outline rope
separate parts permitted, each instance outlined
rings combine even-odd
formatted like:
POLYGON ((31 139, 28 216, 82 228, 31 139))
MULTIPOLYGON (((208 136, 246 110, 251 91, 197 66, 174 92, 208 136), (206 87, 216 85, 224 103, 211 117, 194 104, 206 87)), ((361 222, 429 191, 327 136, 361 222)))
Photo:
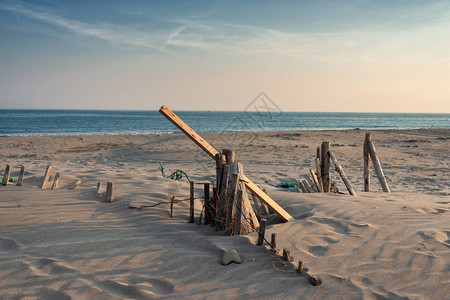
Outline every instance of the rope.
POLYGON ((163 164, 160 161, 160 165, 158 168, 161 172, 163 176, 163 177, 172 179, 173 180, 179 181, 183 178, 183 174, 189 182, 191 181, 188 176, 183 170, 179 169, 167 176, 165 175, 164 168, 163 164))
MULTIPOLYGON (((152 205, 133 206, 128 206, 129 209, 136 209, 140 210, 144 208, 149 208, 157 206, 162 204, 166 204, 177 203, 190 200, 190 196, 189 198, 181 199, 179 200, 167 201, 160 202, 152 205)), ((198 198, 194 198, 194 200, 200 199, 204 199, 204 197, 196 197, 198 198)))

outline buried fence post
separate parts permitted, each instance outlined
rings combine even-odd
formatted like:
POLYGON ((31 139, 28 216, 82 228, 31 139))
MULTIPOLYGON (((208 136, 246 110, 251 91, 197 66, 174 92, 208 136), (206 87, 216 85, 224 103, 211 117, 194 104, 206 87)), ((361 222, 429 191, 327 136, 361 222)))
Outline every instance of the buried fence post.
POLYGON ((81 178, 71 187, 68 189, 71 190, 76 189, 82 182, 86 180, 86 177, 83 177, 81 178))
POLYGON ((272 233, 271 238, 271 246, 272 250, 276 250, 277 244, 277 235, 276 233, 272 233))
POLYGON ((234 172, 231 176, 231 180, 229 186, 228 185, 227 202, 226 214, 225 227, 225 235, 232 235, 234 231, 233 230, 233 223, 232 221, 237 212, 234 209, 234 202, 236 201, 239 184, 239 174, 235 173, 234 172))
POLYGON ((7 186, 9 181, 10 176, 11 166, 9 165, 7 165, 5 169, 3 178, 2 183, 3 186, 7 186))
POLYGON ((369 144, 371 141, 371 136, 370 132, 365 134, 365 139, 363 149, 363 155, 364 181, 364 191, 366 192, 370 192, 370 170, 369 166, 370 162, 369 149, 369 144))
POLYGON ((56 172, 56 173, 52 187, 52 190, 56 190, 57 189, 60 177, 60 173, 58 172, 56 172))
POLYGON ((330 146, 330 142, 323 142, 321 147, 321 171, 323 188, 323 192, 330 192, 330 158, 329 154, 330 146))
POLYGON ((41 188, 44 189, 46 189, 47 184, 49 180, 50 175, 52 168, 52 166, 50 165, 48 165, 46 170, 45 173, 43 181, 41 188))
POLYGON ((283 252, 282 258, 285 262, 289 262, 293 261, 291 259, 290 250, 285 248, 284 247, 283 252))
POLYGON ((24 178, 25 168, 24 164, 23 166, 22 164, 18 179, 17 186, 22 186, 24 178))
POLYGON ((257 244, 258 246, 263 244, 264 240, 265 233, 265 229, 267 224, 267 219, 261 219, 259 230, 258 239, 257 244))
POLYGON ((211 204, 210 201, 209 194, 210 190, 210 186, 209 183, 205 183, 204 186, 204 198, 205 216, 205 220, 204 224, 206 225, 210 224, 213 217, 211 204))
POLYGON ((194 223, 194 196, 195 192, 194 187, 194 183, 192 180, 190 183, 190 216, 189 221, 190 223, 194 223))
POLYGON ((371 159, 377 175, 378 179, 383 190, 385 192, 389 193, 390 191, 389 187, 386 181, 381 165, 374 145, 372 141, 368 142, 369 147, 369 151, 371 159))
POLYGON ((113 201, 113 182, 107 182, 106 195, 106 197, 105 202, 109 203, 113 201))
POLYGON ((218 193, 219 201, 216 201, 217 205, 216 213, 216 222, 215 220, 216 228, 217 230, 221 230, 222 226, 222 221, 224 214, 224 212, 226 212, 227 195, 228 185, 230 174, 230 165, 226 164, 223 168, 223 175, 221 174, 222 179, 220 180, 221 182, 221 186, 218 190, 222 192, 218 193))
POLYGON ((99 198, 100 196, 100 192, 102 184, 103 183, 99 182, 97 184, 97 188, 96 197, 99 198))

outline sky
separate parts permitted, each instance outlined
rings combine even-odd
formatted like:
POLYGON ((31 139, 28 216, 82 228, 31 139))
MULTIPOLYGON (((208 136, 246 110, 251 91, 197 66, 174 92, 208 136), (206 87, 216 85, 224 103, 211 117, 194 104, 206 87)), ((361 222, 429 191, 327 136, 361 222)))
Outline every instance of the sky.
POLYGON ((239 1, 228 0, 186 1, 145 1, 129 0, 68 1, 64 0, 20 1, 0 0, 0 109, 60 109, 157 110, 163 104, 174 110, 243 110, 263 91, 282 111, 353 112, 397 112, 450 113, 450 1, 383 0, 239 1))

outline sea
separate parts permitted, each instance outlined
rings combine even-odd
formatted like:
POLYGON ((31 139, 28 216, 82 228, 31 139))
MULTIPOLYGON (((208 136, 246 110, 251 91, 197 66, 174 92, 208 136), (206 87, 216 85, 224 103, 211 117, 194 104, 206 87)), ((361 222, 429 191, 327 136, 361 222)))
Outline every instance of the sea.
MULTIPOLYGON (((398 113, 354 113, 286 112, 265 110, 267 111, 241 111, 237 112, 211 111, 174 111, 180 118, 198 133, 247 132, 293 131, 300 130, 329 130, 338 129, 342 130, 357 129, 365 130, 390 129, 450 128, 450 114, 398 113)), ((179 130, 157 111, 111 111, 89 110, 0 110, 0 136, 41 136, 64 135, 101 135, 124 134, 180 134, 179 130)))

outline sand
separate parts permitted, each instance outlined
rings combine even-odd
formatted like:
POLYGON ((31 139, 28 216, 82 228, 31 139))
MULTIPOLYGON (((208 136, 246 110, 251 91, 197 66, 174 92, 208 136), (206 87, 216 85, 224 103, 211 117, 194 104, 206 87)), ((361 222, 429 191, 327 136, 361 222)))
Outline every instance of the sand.
MULTIPOLYGON (((257 234, 227 237, 208 226, 187 223, 189 210, 188 201, 175 204, 174 217, 170 218, 168 203, 139 210, 127 208, 168 201, 174 194, 180 199, 189 196, 189 185, 187 181, 176 182, 162 177, 157 162, 163 161, 167 172, 182 169, 195 181, 214 180, 215 169, 211 159, 183 135, 62 136, 50 137, 0 137, 0 157, 4 165, 11 163, 15 180, 22 164, 27 167, 23 186, 0 186, 0 298, 5 299, 138 299, 171 298, 211 299, 226 298, 291 299, 304 298, 377 299, 390 298, 444 299, 450 296, 450 206, 449 129, 372 131, 372 135, 392 193, 383 193, 376 177, 372 177, 372 192, 363 193, 362 146, 365 132, 360 130, 210 134, 202 135, 218 150, 229 146, 237 151, 236 159, 243 163, 247 176, 267 189, 272 198, 294 217, 293 221, 284 224, 275 217, 271 218, 265 234, 277 233, 279 249, 289 248, 296 264, 302 259, 307 273, 320 277, 322 284, 315 287, 309 284, 306 275, 300 275, 291 267, 283 267, 274 253, 264 246, 256 246, 257 234), (264 184, 264 179, 276 184, 282 181, 293 182, 313 167, 316 149, 322 141, 329 141, 358 196, 349 196, 342 182, 333 174, 343 194, 308 194, 292 192, 264 184), (58 171, 62 175, 58 190, 41 190, 40 186, 47 164, 53 164, 52 178, 58 171), (103 182, 102 197, 108 180, 114 182, 114 203, 104 203, 96 195, 97 181, 103 182), (223 251, 235 248, 244 262, 225 266, 220 265, 223 251), (67 189, 84 175, 88 178, 76 190, 67 189)), ((200 214, 200 203, 197 199, 196 215, 200 214)))

